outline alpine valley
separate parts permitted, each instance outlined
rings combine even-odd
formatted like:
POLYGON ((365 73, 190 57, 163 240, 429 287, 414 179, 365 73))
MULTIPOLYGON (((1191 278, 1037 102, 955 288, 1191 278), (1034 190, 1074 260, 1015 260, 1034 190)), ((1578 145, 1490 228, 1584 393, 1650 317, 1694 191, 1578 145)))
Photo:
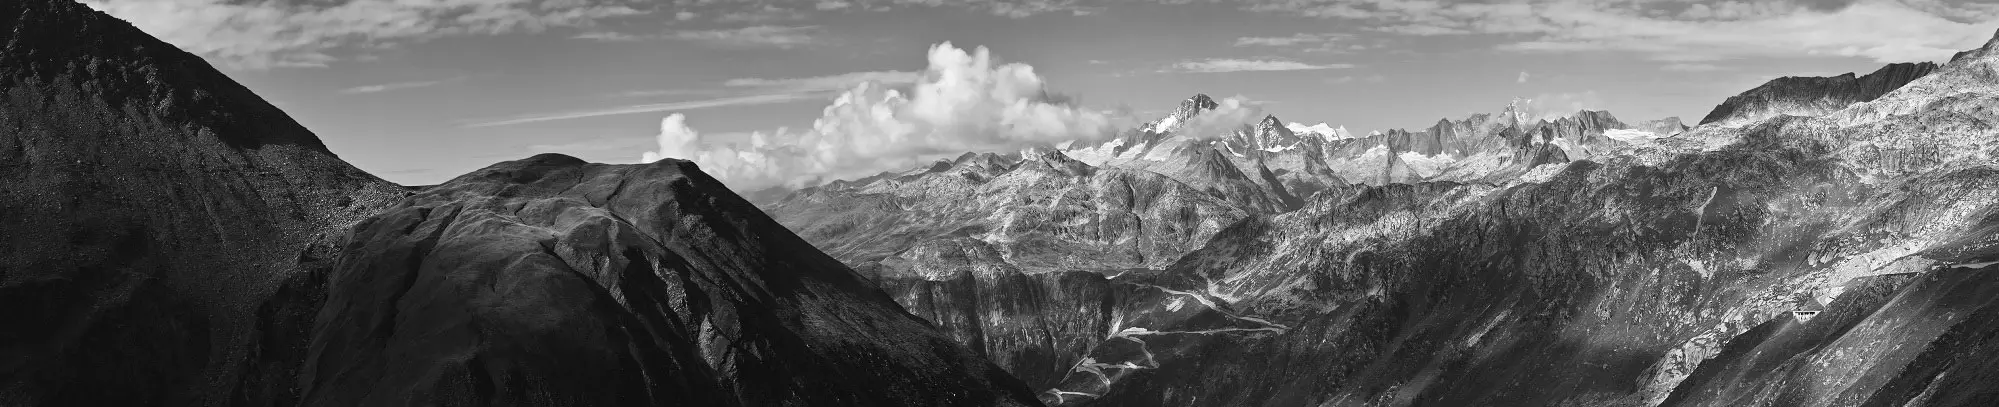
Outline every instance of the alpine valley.
POLYGON ((401 186, 351 166, 300 124, 205 61, 73 0, 0 0, 0 406, 688 405, 693 406, 1999 406, 1999 38, 1942 63, 1891 64, 1867 75, 1778 79, 1728 99, 1691 128, 1676 117, 1630 122, 1599 110, 1548 117, 1518 103, 1413 129, 1355 132, 1276 119, 1227 122, 1228 102, 1196 94, 1168 114, 1098 143, 1066 143, 1004 153, 974 152, 894 173, 741 196, 688 160, 602 165, 555 153, 503 161, 432 186, 401 186))

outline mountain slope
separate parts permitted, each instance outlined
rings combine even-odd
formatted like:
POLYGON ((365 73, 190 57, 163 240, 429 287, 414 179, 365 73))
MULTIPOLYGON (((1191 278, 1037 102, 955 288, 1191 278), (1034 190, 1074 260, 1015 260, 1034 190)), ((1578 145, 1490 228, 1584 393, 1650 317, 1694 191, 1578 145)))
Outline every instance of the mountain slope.
POLYGON ((0 94, 0 258, 0 356, 0 405, 129 405, 218 403, 228 398, 261 346, 253 322, 257 308, 287 277, 309 266, 300 261, 319 236, 402 194, 399 188, 341 162, 311 133, 198 58, 152 38, 125 23, 67 0, 18 0, 0 4, 0 94))
POLYGON ((546 154, 523 160, 500 163, 428 189, 357 225, 333 274, 301 381, 307 405, 402 404, 440 399, 472 404, 610 405, 688 403, 699 405, 1033 405, 1024 386, 902 309, 845 266, 816 251, 687 161, 667 160, 648 165, 592 165, 567 156, 546 154))

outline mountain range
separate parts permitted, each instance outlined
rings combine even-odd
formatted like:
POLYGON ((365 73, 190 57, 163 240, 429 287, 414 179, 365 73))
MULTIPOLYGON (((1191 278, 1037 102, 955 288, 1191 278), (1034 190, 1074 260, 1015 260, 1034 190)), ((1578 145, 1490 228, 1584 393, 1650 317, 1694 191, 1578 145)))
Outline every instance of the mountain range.
POLYGON ((1994 86, 1999 84, 1999 40, 1942 64, 1891 64, 1870 75, 1777 79, 1721 103, 1695 128, 1671 118, 1627 124, 1601 110, 1537 119, 1516 103, 1494 113, 1439 121, 1428 128, 1351 134, 1343 128, 1285 123, 1274 116, 1230 129, 1197 124, 1220 105, 1203 94, 1188 99, 1174 112, 1099 144, 967 156, 901 172, 768 195, 759 206, 803 237, 869 276, 895 299, 1033 386, 1048 405, 1987 405, 1999 402, 1993 360, 1999 242, 1994 86))
POLYGON ((547 153, 494 164, 434 186, 400 186, 350 166, 289 116, 196 57, 72 0, 0 2, 0 327, 0 405, 544 405, 857 406, 1838 405, 1999 406, 1999 37, 1942 63, 1892 64, 1868 75, 1778 79, 1725 101, 1693 127, 1673 118, 1627 123, 1602 110, 1541 117, 1522 103, 1422 127, 1354 134, 1341 127, 1224 115, 1225 103, 1196 94, 1170 113, 1098 143, 1066 143, 1010 152, 974 152, 897 172, 742 197, 689 160, 613 165, 547 153))

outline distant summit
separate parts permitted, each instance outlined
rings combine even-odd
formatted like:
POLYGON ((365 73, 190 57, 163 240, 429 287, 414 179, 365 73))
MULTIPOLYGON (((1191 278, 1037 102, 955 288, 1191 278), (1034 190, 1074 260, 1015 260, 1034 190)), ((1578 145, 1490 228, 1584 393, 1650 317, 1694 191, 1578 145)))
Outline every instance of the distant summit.
POLYGON ((1141 126, 1139 130, 1154 133, 1167 133, 1177 131, 1201 113, 1217 109, 1220 105, 1206 94, 1196 94, 1180 103, 1176 110, 1162 118, 1141 126))

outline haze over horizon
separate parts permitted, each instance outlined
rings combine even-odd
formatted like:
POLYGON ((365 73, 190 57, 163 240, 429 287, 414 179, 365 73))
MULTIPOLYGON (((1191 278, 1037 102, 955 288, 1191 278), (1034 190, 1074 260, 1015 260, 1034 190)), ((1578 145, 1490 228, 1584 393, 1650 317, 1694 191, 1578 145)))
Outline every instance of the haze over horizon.
POLYGON ((1408 0, 1110 1, 680 1, 668 3, 612 0, 352 0, 329 2, 187 0, 88 0, 91 4, 210 61, 317 132, 335 152, 364 169, 402 184, 433 184, 503 159, 555 151, 598 162, 635 162, 648 153, 691 159, 728 175, 732 186, 784 184, 806 173, 836 176, 876 171, 941 154, 1101 136, 1104 130, 1155 118, 1194 93, 1241 98, 1286 121, 1349 127, 1353 131, 1423 127, 1440 118, 1495 111, 1514 98, 1532 98, 1549 111, 1604 110, 1631 121, 1677 116, 1692 122, 1727 97, 1775 77, 1867 73, 1888 62, 1940 61, 1985 41, 1999 24, 1999 5, 1964 1, 1697 1, 1677 0, 1452 2, 1408 0))

